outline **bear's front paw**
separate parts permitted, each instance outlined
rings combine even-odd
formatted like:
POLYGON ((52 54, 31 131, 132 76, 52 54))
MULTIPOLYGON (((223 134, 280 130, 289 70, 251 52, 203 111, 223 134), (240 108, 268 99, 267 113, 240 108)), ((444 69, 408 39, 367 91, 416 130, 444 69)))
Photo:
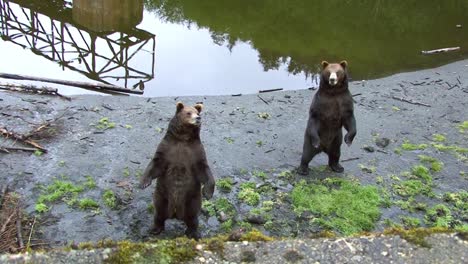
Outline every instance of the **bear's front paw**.
POLYGON ((309 174, 309 170, 307 166, 301 166, 297 169, 297 173, 301 175, 307 175, 309 174))
POLYGON ((353 137, 348 134, 346 134, 344 139, 345 143, 349 146, 351 146, 352 142, 354 137, 353 137))
POLYGON ((139 188, 141 189, 144 189, 151 185, 152 179, 150 178, 144 177, 146 178, 142 178, 139 184, 139 188))
POLYGON ((212 198, 214 191, 214 184, 208 184, 204 185, 202 189, 202 193, 205 198, 209 200, 210 199, 212 198))

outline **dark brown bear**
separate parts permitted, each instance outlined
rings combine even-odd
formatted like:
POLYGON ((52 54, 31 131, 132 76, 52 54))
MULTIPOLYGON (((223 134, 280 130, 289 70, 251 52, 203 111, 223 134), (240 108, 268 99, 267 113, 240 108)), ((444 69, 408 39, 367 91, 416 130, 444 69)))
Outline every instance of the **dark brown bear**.
POLYGON ((329 63, 323 60, 319 88, 312 101, 309 112, 309 117, 304 139, 303 152, 300 166, 297 172, 303 175, 308 175, 308 164, 315 155, 323 151, 328 155, 328 163, 331 169, 336 172, 343 172, 344 168, 339 164, 340 154, 340 149, 343 139, 342 126, 348 131, 344 138, 346 144, 350 146, 356 134, 356 123, 353 110, 353 99, 348 87, 347 62, 343 61, 339 63, 329 63))
POLYGON ((165 219, 174 218, 184 221, 187 226, 185 233, 188 237, 198 239, 200 236, 198 232, 198 217, 201 207, 202 191, 204 197, 208 199, 212 197, 215 186, 215 181, 207 161, 205 151, 200 139, 201 118, 199 115, 204 105, 197 104, 193 107, 184 106, 179 101, 175 115, 170 122, 166 134, 159 145, 153 158, 147 167, 140 181, 140 188, 144 189, 150 185, 153 179, 158 179, 153 199, 155 211, 154 218, 153 234, 160 234, 164 229, 165 219))

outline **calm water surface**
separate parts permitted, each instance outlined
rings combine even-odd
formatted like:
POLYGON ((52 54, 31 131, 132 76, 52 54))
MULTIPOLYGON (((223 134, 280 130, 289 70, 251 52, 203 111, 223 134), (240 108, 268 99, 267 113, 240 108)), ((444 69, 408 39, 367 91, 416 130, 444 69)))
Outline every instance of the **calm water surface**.
MULTIPOLYGON (((354 80, 377 78, 400 72, 433 67, 468 57, 468 0, 439 1, 427 0, 386 1, 364 0, 360 1, 338 0, 321 1, 317 0, 233 0, 83 0, 65 1, 55 0, 0 0, 0 72, 79 81, 111 83, 132 89, 144 86, 144 96, 207 95, 256 93, 260 90, 277 88, 290 89, 304 89, 316 85, 316 73, 321 60, 335 61, 347 58, 350 65, 351 75, 354 80), (433 55, 422 55, 421 50, 460 46, 460 51, 433 55)), ((67 94, 90 93, 85 90, 61 87, 60 92, 67 94)), ((12 82, 0 78, 1 83, 12 82)))

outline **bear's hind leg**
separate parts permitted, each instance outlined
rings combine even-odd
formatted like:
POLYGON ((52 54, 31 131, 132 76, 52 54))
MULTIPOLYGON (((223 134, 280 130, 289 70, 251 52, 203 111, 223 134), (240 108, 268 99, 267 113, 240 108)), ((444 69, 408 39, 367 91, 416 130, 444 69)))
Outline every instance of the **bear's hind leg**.
POLYGON ((330 168, 335 172, 336 172, 340 173, 344 171, 344 169, 339 162, 341 154, 341 150, 340 150, 342 142, 341 137, 339 137, 333 141, 327 151, 328 156, 329 160, 328 163, 330 168))
POLYGON ((154 224, 152 228, 151 233, 155 234, 156 235, 160 234, 164 229, 165 227, 165 221, 168 217, 168 200, 161 197, 155 197, 153 202, 155 211, 154 214, 154 224))
POLYGON ((304 140, 303 151, 301 159, 301 163, 297 171, 299 174, 304 175, 308 175, 309 171, 308 166, 310 162, 313 158, 316 155, 321 151, 320 148, 316 148, 312 146, 311 140, 310 136, 306 133, 304 137, 304 140))
POLYGON ((184 218, 183 220, 187 227, 185 234, 188 238, 192 238, 197 240, 201 237, 199 232, 198 231, 198 224, 199 226, 198 217, 199 213, 201 209, 201 195, 199 194, 192 198, 187 200, 186 205, 184 218))

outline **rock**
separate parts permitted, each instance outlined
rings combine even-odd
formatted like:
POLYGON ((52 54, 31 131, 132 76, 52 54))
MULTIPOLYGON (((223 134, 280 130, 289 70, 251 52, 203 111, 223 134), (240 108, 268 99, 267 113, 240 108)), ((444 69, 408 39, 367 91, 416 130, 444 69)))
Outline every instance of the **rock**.
POLYGON ((213 227, 217 227, 219 224, 219 222, 217 218, 213 216, 209 218, 207 222, 208 226, 213 227))
POLYGON ((220 211, 218 217, 219 221, 224 222, 228 220, 230 218, 222 211, 220 211))
POLYGON ((266 221, 265 217, 261 216, 263 215, 249 214, 247 217, 247 221, 250 223, 255 224, 262 225, 267 222, 266 221))
POLYGON ((375 141, 375 143, 378 147, 383 148, 387 147, 390 143, 390 139, 384 137, 382 138, 377 138, 375 141))
POLYGON ((371 146, 366 146, 368 145, 364 146, 363 148, 366 152, 370 152, 371 153, 375 151, 375 149, 371 146))

